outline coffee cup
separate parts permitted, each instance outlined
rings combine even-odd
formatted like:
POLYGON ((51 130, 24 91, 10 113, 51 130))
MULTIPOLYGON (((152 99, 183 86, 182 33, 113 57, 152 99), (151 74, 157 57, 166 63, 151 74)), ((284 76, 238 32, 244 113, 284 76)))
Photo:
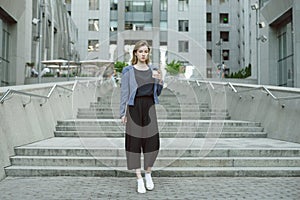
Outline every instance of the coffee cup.
POLYGON ((159 73, 157 69, 153 69, 155 70, 152 70, 152 77, 154 78, 158 78, 159 73))

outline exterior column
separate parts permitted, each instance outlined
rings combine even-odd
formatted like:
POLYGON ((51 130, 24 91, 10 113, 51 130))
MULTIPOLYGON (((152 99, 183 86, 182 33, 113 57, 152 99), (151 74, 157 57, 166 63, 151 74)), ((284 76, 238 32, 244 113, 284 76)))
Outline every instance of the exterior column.
POLYGON ((118 1, 118 25, 117 46, 117 60, 120 61, 124 61, 124 37, 122 36, 124 31, 125 31, 125 1, 118 1))

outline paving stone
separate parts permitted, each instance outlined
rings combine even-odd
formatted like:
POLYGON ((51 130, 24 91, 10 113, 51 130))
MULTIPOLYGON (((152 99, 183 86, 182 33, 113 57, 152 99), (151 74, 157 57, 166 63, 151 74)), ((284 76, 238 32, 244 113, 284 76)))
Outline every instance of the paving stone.
POLYGON ((135 189, 136 182, 134 177, 123 178, 105 177, 9 177, 0 182, 0 200, 30 200, 34 199, 43 200, 57 199, 62 200, 67 200, 117 199, 209 199, 270 199, 274 200, 281 199, 296 200, 300 199, 300 177, 277 177, 273 178, 241 177, 240 178, 224 177, 192 178, 194 177, 183 178, 161 177, 153 177, 155 185, 155 189, 144 194, 138 194, 135 189))

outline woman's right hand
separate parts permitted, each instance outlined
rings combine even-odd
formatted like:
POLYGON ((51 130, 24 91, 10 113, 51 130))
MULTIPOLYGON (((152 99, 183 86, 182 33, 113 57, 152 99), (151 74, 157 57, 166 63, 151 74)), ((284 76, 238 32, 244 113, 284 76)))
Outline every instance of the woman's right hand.
POLYGON ((127 122, 127 117, 126 116, 122 116, 121 118, 121 122, 124 124, 128 123, 127 122))

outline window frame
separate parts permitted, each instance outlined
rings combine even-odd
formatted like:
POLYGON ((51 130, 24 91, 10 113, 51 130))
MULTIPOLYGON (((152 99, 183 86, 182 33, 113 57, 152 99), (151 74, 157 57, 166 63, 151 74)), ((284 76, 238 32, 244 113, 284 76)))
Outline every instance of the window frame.
POLYGON ((178 0, 178 11, 183 12, 184 11, 188 11, 189 9, 189 0, 178 0))
POLYGON ((98 0, 89 0, 89 10, 99 10, 99 5, 100 1, 98 0))
POLYGON ((189 51, 189 41, 187 40, 179 40, 178 43, 178 52, 181 53, 188 53, 189 51))
POLYGON ((228 31, 220 31, 220 38, 222 38, 222 41, 225 42, 229 42, 230 40, 230 32, 228 31), (222 37, 225 35, 226 36, 227 34, 227 37, 222 37))
POLYGON ((88 52, 99 52, 99 46, 97 48, 97 43, 99 45, 99 40, 97 39, 89 39, 88 42, 88 52), (92 46, 95 48, 90 50, 91 49, 89 49, 91 45, 92 46))
POLYGON ((219 23, 220 21, 220 24, 229 24, 229 13, 220 13, 219 18, 220 18, 219 23), (224 23, 224 19, 227 18, 227 22, 225 23, 224 23))
POLYGON ((98 19, 88 19, 88 31, 92 31, 99 32, 100 31, 99 26, 100 28, 99 24, 99 21, 101 20, 98 19), (95 26, 95 22, 98 21, 98 31, 97 28, 95 26), (93 21, 93 23, 92 24, 89 22, 93 21), (91 28, 92 27, 94 28, 91 28))
POLYGON ((178 20, 178 31, 181 32, 189 32, 189 20, 178 20))

